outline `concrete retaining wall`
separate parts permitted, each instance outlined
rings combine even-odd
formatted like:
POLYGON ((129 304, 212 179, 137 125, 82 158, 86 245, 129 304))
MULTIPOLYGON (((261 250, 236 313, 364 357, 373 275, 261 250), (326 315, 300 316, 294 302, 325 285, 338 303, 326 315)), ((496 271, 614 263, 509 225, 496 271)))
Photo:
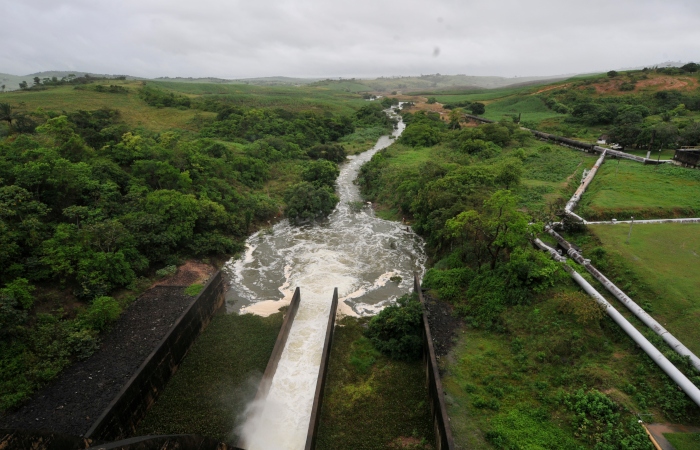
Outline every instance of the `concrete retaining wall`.
POLYGON ((200 293, 178 319, 156 348, 146 359, 85 435, 86 438, 109 441, 127 437, 135 431, 137 423, 142 419, 159 394, 176 370, 194 341, 200 333, 209 323, 215 312, 224 304, 224 285, 220 270, 213 276, 200 293))
MULTIPOLYGON (((435 446, 436 450, 452 450, 455 448, 445 404, 444 393, 439 372, 428 320, 424 306, 423 307, 423 360, 426 370, 426 380, 429 391, 429 397, 434 426, 435 438, 435 446)), ((418 294, 421 304, 424 305, 424 301, 418 276, 414 274, 414 291, 418 294)))
POLYGON ((322 400, 325 387, 327 371, 329 362, 336 315, 338 302, 338 291, 335 287, 328 320, 321 362, 320 364, 315 393, 307 436, 305 450, 311 450, 315 448, 318 429, 318 424, 321 416, 322 400))

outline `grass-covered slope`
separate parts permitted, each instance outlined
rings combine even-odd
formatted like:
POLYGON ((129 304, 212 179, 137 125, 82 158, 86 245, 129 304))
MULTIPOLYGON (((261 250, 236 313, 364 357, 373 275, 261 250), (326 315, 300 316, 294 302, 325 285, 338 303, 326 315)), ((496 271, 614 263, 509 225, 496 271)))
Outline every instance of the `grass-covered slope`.
POLYGON ((697 217, 700 212, 700 172, 669 165, 656 166, 644 165, 630 161, 617 161, 608 159, 598 172, 583 197, 581 203, 581 212, 587 220, 606 220, 611 219, 628 220, 631 215, 638 219, 649 218, 697 217))
MULTIPOLYGON (((645 306, 651 311, 654 317, 696 354, 700 354, 700 330, 698 326, 700 322, 700 273, 697 269, 700 265, 700 224, 670 224, 638 225, 634 226, 628 243, 629 224, 591 226, 591 231, 601 242, 604 248, 619 255, 653 293, 646 300, 645 306)), ((633 285, 630 289, 638 290, 633 285)))
POLYGON ((192 434, 211 437, 235 445, 237 438, 236 425, 241 425, 246 404, 254 398, 259 380, 266 367, 282 323, 283 313, 278 313, 265 318, 248 314, 244 315, 230 314, 215 316, 206 330, 195 342, 175 375, 160 395, 157 402, 139 425, 135 435, 192 434))

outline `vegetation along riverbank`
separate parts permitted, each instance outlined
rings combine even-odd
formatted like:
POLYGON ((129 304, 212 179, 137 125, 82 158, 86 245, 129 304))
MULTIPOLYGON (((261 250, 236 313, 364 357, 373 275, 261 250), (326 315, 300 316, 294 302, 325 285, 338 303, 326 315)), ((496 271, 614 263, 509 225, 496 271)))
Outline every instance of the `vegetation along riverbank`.
MULTIPOLYGON (((408 127, 396 144, 377 154, 362 170, 359 181, 365 196, 376 204, 379 214, 391 219, 404 220, 425 238, 432 261, 422 283, 430 294, 451 304, 464 326, 451 353, 440 361, 455 443, 465 448, 653 448, 639 421, 696 424, 700 421, 700 410, 569 277, 560 265, 532 247, 528 239, 540 232, 543 223, 559 220, 557 215, 580 182, 582 170, 590 168, 595 160, 585 153, 536 141, 513 120, 531 118, 527 125, 560 132, 565 127, 579 127, 578 138, 620 131, 625 104, 645 100, 650 116, 663 116, 639 121, 640 128, 671 125, 682 131, 671 147, 692 134, 697 108, 677 117, 661 99, 681 97, 690 105, 696 91, 634 91, 631 97, 623 92, 598 91, 596 85, 637 74, 605 75, 558 83, 545 90, 541 87, 520 88, 517 92, 464 94, 463 105, 448 105, 459 93, 438 94, 435 98, 458 112, 478 100, 485 103, 486 115, 501 122, 476 126, 461 120, 459 115, 412 109, 403 115, 408 127), (615 105, 613 118, 594 129, 569 108, 552 117, 537 116, 525 97, 570 99, 574 103, 615 105), (505 100, 488 95, 520 99, 505 117, 493 106, 505 100)), ((582 200, 582 214, 611 218, 629 214, 654 217, 688 217, 695 213, 696 171, 674 167, 652 167, 608 160, 582 200)), ((609 233, 621 234, 621 228, 600 228, 589 231, 571 227, 566 234, 614 282, 652 311, 677 322, 674 334, 689 345, 698 339, 684 321, 693 322, 693 310, 685 294, 675 291, 660 299, 655 295, 683 274, 664 263, 662 252, 647 251, 646 266, 655 268, 653 277, 633 258, 646 247, 630 248, 609 233)), ((634 318, 629 319, 698 386, 700 374, 634 318)), ((664 229, 640 231, 635 246, 669 246, 664 229)), ((691 249, 696 233, 688 228, 675 246, 691 249)), ((653 71, 638 72, 652 81, 663 75, 653 71)), ((631 315, 606 293, 609 301, 625 315, 631 315)), ((645 148, 642 140, 627 146, 645 148)))

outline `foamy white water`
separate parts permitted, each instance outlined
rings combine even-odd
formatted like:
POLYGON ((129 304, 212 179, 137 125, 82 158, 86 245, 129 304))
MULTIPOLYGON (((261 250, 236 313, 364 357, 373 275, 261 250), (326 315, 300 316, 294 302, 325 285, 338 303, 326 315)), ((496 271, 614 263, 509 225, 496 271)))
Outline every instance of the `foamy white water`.
MULTIPOLYGON (((246 424, 242 432, 249 450, 296 450, 304 448, 320 364, 328 317, 334 287, 339 291, 339 313, 349 315, 372 315, 412 288, 414 271, 423 273, 425 260, 422 240, 404 225, 376 218, 370 207, 355 213, 347 203, 361 200, 358 187, 353 183, 362 164, 378 151, 389 146, 393 140, 383 135, 372 149, 353 157, 342 166, 336 187, 341 202, 326 221, 300 226, 291 226, 286 220, 277 224, 269 231, 256 233, 248 239, 246 252, 242 257, 226 264, 233 285, 227 294, 227 307, 232 311, 268 315, 289 303, 296 287, 301 287, 301 302, 266 400, 246 424), (390 281, 391 276, 401 276, 401 282, 390 281)), ((399 136, 405 127, 401 121, 392 135, 399 136)))

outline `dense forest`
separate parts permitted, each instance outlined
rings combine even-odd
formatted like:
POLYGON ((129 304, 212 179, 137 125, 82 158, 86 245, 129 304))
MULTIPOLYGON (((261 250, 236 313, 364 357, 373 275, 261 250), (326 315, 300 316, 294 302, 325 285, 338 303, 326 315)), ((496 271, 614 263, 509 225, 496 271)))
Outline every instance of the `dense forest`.
MULTIPOLYGON (((99 333, 130 299, 115 299, 113 293, 125 290, 137 293, 153 274, 170 272, 184 258, 232 255, 241 249, 244 238, 256 227, 284 214, 297 222, 331 212, 338 200, 333 191, 339 163, 345 159, 345 149, 337 140, 364 129, 393 127, 379 103, 366 103, 353 114, 242 106, 228 98, 209 97, 201 101, 148 84, 137 91, 139 99, 154 108, 190 109, 211 113, 208 120, 198 122, 197 131, 176 129, 160 132, 128 125, 122 118, 125 111, 110 108, 62 111, 40 108, 27 112, 19 105, 0 103, 0 185, 0 350, 0 411, 18 404, 38 386, 51 379, 74 358, 86 358, 98 347, 99 333), (43 306, 34 305, 38 293, 43 306)), ((119 95, 129 91, 123 87, 113 90, 70 80, 76 87, 119 95)), ((28 91, 46 90, 47 95, 58 82, 49 80, 28 91)))

